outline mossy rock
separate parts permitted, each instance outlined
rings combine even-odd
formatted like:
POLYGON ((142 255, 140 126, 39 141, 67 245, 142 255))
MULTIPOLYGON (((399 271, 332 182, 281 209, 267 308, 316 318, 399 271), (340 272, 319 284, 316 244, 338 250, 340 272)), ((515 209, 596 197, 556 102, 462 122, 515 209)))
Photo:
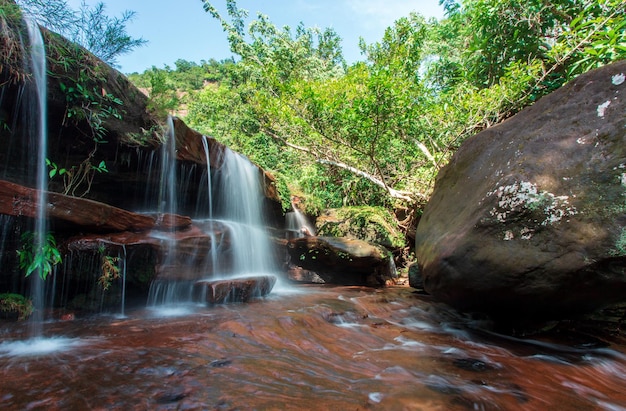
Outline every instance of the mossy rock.
POLYGON ((12 319, 23 320, 29 317, 33 313, 34 308, 31 300, 19 294, 9 293, 0 294, 0 317, 8 319, 12 319))
POLYGON ((409 285, 413 288, 419 289, 423 289, 423 279, 419 269, 419 265, 414 262, 409 265, 408 269, 408 273, 409 285))
POLYGON ((383 246, 356 239, 351 239, 343 237, 334 237, 308 236, 290 240, 287 245, 291 265, 315 274, 327 284, 355 285, 377 287, 385 286, 389 282, 393 282, 397 276, 392 260, 392 254, 383 246))
POLYGON ((374 207, 365 206, 361 207, 346 207, 335 209, 328 209, 322 215, 317 218, 316 227, 318 235, 323 236, 344 237, 357 239, 381 245, 389 249, 395 249, 403 247, 405 242, 404 236, 400 230, 394 217, 388 210, 380 207, 374 207))

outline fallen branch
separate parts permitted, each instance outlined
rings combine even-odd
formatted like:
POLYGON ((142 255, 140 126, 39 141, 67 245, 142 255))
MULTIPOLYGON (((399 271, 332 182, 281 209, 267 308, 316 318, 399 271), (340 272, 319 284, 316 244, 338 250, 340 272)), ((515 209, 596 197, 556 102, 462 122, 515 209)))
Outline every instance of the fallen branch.
POLYGON ((410 202, 414 202, 414 198, 412 197, 410 192, 396 190, 392 188, 387 186, 384 182, 372 175, 368 173, 361 170, 355 168, 344 163, 323 159, 316 160, 321 164, 331 165, 347 170, 354 174, 364 178, 368 180, 378 186, 386 190, 392 198, 401 199, 410 202))
MULTIPOLYGON (((322 159, 312 150, 306 147, 296 145, 289 142, 284 138, 271 131, 266 129, 264 131, 273 138, 280 141, 289 147, 306 153, 315 157, 316 161, 321 164, 336 166, 366 179, 385 190, 393 198, 400 199, 414 204, 416 194, 410 192, 397 190, 387 186, 385 182, 366 172, 341 162, 326 159, 322 159)), ((423 199, 427 199, 427 196, 420 194, 416 196, 423 199)))

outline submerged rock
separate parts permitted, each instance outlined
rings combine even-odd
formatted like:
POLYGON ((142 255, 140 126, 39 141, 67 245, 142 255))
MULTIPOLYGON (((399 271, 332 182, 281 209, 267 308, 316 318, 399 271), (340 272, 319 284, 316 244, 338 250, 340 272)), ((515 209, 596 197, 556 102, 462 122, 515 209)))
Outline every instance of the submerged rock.
POLYGON ((426 291, 437 298, 463 310, 485 311, 496 316, 542 317, 563 316, 591 310, 626 298, 626 81, 626 60, 583 75, 499 125, 486 130, 465 141, 449 163, 440 173, 433 193, 417 229, 416 252, 426 291))
POLYGON ((276 282, 276 277, 272 275, 261 275, 255 276, 216 280, 205 280, 197 281, 194 286, 194 293, 197 297, 198 301, 210 304, 218 304, 238 302, 247 302, 253 298, 265 296, 270 293, 276 282))

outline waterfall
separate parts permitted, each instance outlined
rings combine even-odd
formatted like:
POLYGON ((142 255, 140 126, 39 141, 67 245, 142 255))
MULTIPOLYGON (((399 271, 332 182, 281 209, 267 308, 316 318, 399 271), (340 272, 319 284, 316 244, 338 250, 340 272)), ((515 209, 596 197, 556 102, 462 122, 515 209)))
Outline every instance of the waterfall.
POLYGON ((176 142, 174 126, 172 117, 168 115, 167 124, 166 140, 162 147, 161 175, 159 197, 159 213, 176 214, 177 208, 176 181, 176 142))
POLYGON ((314 226, 310 223, 304 214, 297 208, 292 201, 292 209, 293 211, 286 213, 286 229, 287 233, 290 238, 299 237, 306 235, 316 235, 316 231, 314 226))
MULTIPOLYGON (((177 211, 176 146, 175 130, 172 116, 168 116, 167 123, 167 130, 161 150, 161 169, 159 186, 158 211, 159 215, 175 215, 177 211)), ((176 280, 156 278, 150 285, 148 300, 148 306, 156 306, 164 304, 170 304, 187 301, 186 292, 180 292, 181 288, 190 288, 188 281, 181 282, 176 280)), ((160 266, 166 269, 173 266, 176 262, 176 242, 174 228, 168 232, 156 234, 165 245, 165 249, 160 266)))
POLYGON ((215 218, 220 220, 228 227, 232 242, 233 274, 239 276, 255 273, 268 273, 275 272, 269 236, 265 229, 265 223, 263 218, 262 207, 264 196, 261 184, 261 171, 245 157, 226 148, 223 153, 223 162, 214 185, 218 194, 214 210, 215 218))
MULTIPOLYGON (((208 210, 196 210, 197 215, 208 215, 209 218, 193 220, 193 224, 205 234, 205 240, 208 248, 191 250, 183 245, 168 239, 176 237, 174 232, 154 234, 164 241, 171 241, 173 247, 168 249, 160 270, 150 287, 147 306, 154 307, 188 304, 201 299, 194 288, 200 283, 213 280, 273 274, 277 271, 269 235, 266 230, 263 215, 263 206, 265 198, 262 185, 262 171, 245 157, 226 148, 221 153, 220 168, 212 173, 210 167, 210 157, 208 140, 203 137, 207 168, 206 194, 208 198, 206 202, 208 210), (177 249, 185 249, 183 253, 177 249)), ((174 185, 175 180, 171 175, 164 172, 165 185, 174 185)), ((169 170, 174 166, 164 166, 163 170, 169 170)), ((174 157, 169 160, 165 155, 163 161, 173 161, 174 157)), ((205 202, 197 200, 198 204, 205 202)))
POLYGON ((202 138, 203 147, 206 160, 207 168, 206 167, 207 175, 207 185, 208 207, 208 213, 209 219, 213 219, 212 200, 212 192, 210 166, 210 157, 209 146, 207 137, 203 135, 202 138))
MULTIPOLYGON (((47 239, 46 207, 47 203, 47 169, 46 165, 47 149, 47 137, 46 120, 47 114, 46 93, 47 89, 46 78, 46 58, 43 37, 37 24, 26 19, 30 43, 30 67, 33 75, 34 87, 33 97, 29 103, 29 144, 33 151, 37 153, 35 169, 36 169, 36 187, 38 191, 37 217, 35 221, 35 227, 32 246, 34 253, 38 251, 43 252, 47 239)), ((43 307, 44 303, 43 280, 43 274, 41 266, 31 276, 31 296, 35 310, 31 319, 31 332, 34 337, 39 337, 42 333, 43 307)))

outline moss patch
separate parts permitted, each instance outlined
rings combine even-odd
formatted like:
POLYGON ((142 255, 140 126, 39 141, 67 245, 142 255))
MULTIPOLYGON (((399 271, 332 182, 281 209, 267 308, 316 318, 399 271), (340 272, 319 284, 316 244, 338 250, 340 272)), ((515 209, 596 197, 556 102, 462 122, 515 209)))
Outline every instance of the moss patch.
POLYGON ((33 306, 32 301, 19 294, 9 293, 0 294, 0 310, 6 317, 10 317, 12 315, 17 315, 17 320, 23 320, 29 317, 33 311, 33 306))
POLYGON ((626 228, 622 228, 620 235, 617 239, 615 243, 615 248, 611 250, 610 249, 609 255, 618 257, 626 256, 626 228))
POLYGON ((400 248, 404 246, 405 240, 403 234, 399 229, 396 221, 393 215, 387 210, 381 207, 373 207, 365 206, 363 207, 347 207, 327 210, 317 219, 317 225, 318 235, 323 236, 344 237, 353 238, 381 245, 388 248, 400 248))

